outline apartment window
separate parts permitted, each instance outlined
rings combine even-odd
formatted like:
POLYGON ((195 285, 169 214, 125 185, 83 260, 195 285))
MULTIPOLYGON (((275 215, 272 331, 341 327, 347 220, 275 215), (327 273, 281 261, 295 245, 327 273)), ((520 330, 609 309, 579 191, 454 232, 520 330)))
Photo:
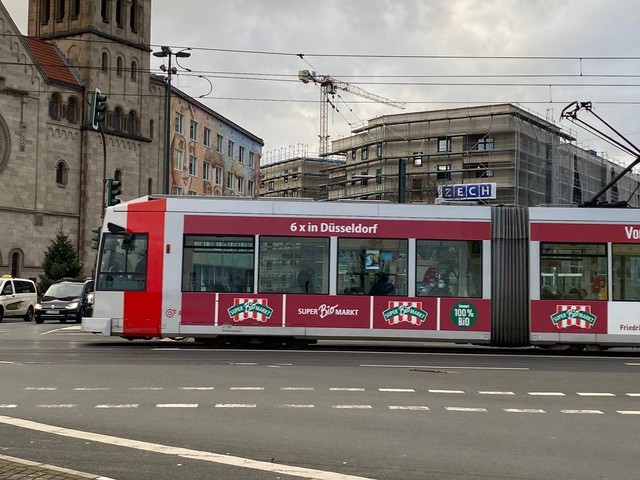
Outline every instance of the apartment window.
POLYGON ((253 196, 254 192, 254 185, 255 185, 253 180, 249 180, 248 183, 248 187, 247 185, 248 192, 247 192, 249 196, 253 196))
POLYGON ((252 168, 254 168, 256 163, 255 160, 256 154, 252 152, 250 152, 249 155, 249 166, 252 168))
POLYGON ((204 145, 209 148, 211 147, 211 129, 204 127, 203 140, 204 145))
POLYGON ((175 195, 182 195, 182 188, 177 186, 173 186, 172 190, 172 194, 175 195))
POLYGON ((449 137, 438 138, 438 152, 450 152, 452 151, 452 147, 451 138, 449 137))
POLYGON ((196 196, 197 194, 198 193, 192 190, 189 190, 187 194, 187 195, 192 196, 196 196))
POLYGON ((274 189, 274 183, 273 181, 269 181, 268 184, 268 191, 273 191, 274 189))
POLYGON ((228 142, 228 156, 231 158, 233 158, 234 148, 234 142, 230 140, 228 142))
POLYGON ((198 174, 198 170, 197 165, 198 167, 198 161, 196 156, 190 155, 189 158, 189 175, 192 176, 197 176, 198 174))
POLYGON ((190 139, 194 141, 197 141, 198 126, 198 124, 195 120, 190 120, 190 139))
POLYGON ((491 137, 483 137, 477 140, 477 150, 482 151, 486 151, 493 150, 494 148, 494 139, 491 137))
POLYGON ((451 180, 451 164, 447 164, 445 165, 438 165, 437 168, 437 179, 440 180, 451 180))
POLYGON ((178 112, 175 112, 175 132, 181 134, 183 134, 184 130, 184 119, 183 115, 178 112))
POLYGON ((220 153, 223 153, 223 136, 221 135, 217 135, 217 146, 216 151, 220 153))
POLYGON ((361 160, 363 161, 368 160, 369 155, 369 151, 368 146, 364 146, 366 147, 362 147, 361 154, 361 160))
POLYGON ((240 146, 239 149, 239 153, 238 158, 240 163, 244 163, 245 149, 244 147, 240 146))
POLYGON ((376 146, 376 156, 379 158, 381 158, 383 154, 383 143, 378 143, 376 146))
POLYGON ((233 177, 234 177, 232 172, 227 172, 227 187, 228 189, 233 191, 233 177))
POLYGON ((219 166, 216 166, 215 173, 215 184, 218 185, 222 185, 223 181, 223 168, 219 166))
POLYGON ((245 179, 242 177, 238 177, 238 181, 237 183, 238 187, 237 191, 242 194, 244 194, 245 188, 245 179))
POLYGON ((206 162, 203 162, 203 178, 206 182, 211 180, 211 164, 212 163, 204 161, 206 162))
POLYGON ((174 150, 173 155, 173 169, 181 171, 182 170, 183 152, 180 150, 174 150))

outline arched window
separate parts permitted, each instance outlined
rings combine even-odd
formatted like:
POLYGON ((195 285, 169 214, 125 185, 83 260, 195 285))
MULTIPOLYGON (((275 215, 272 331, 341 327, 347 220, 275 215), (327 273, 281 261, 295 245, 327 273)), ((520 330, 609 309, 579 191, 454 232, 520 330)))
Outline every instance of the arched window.
POLYGON ((49 22, 50 16, 50 0, 43 0, 40 5, 41 5, 40 18, 42 24, 46 24, 49 22))
POLYGON ((60 120, 60 109, 61 103, 59 94, 53 93, 51 97, 49 104, 49 117, 55 120, 60 120))
POLYGON ((122 0, 116 0, 116 23, 118 27, 122 28, 123 26, 123 17, 122 0))
POLYGON ((101 15, 103 22, 108 23, 110 19, 110 0, 101 0, 101 15))
POLYGON ((135 134, 136 132, 136 126, 137 120, 135 111, 131 110, 128 115, 127 120, 126 131, 131 134, 135 134))
POLYGON ((101 68, 103 72, 108 72, 109 68, 109 57, 107 52, 103 52, 102 55, 102 64, 101 68))
POLYGON ((55 9, 55 18, 56 22, 60 22, 64 19, 65 13, 65 4, 66 0, 56 0, 55 9))
POLYGON ((123 71, 123 58, 119 56, 118 55, 117 62, 117 68, 116 72, 118 77, 122 77, 123 71))
POLYGON ((118 131, 122 129, 122 119, 123 115, 122 110, 120 107, 116 107, 114 110, 112 117, 112 127, 114 130, 118 130, 118 131))
POLYGON ((135 60, 131 62, 131 70, 130 72, 131 80, 135 82, 136 80, 137 82, 137 72, 138 68, 137 63, 135 60))
POLYGON ((58 187, 66 187, 68 180, 68 167, 65 161, 61 160, 56 164, 56 183, 58 187))
POLYGON ((150 139, 153 139, 154 137, 154 130, 155 124, 153 119, 151 119, 149 125, 149 133, 150 139))
POLYGON ((80 0, 71 0, 71 16, 70 14, 71 19, 77 19, 79 15, 80 11, 80 0))
POLYGON ((130 27, 133 32, 137 32, 138 31, 137 20, 138 18, 137 13, 138 5, 137 7, 137 2, 136 0, 132 0, 131 4, 130 15, 130 27))
POLYGON ((12 252, 11 257, 11 274, 14 278, 22 276, 21 275, 22 253, 17 249, 16 251, 12 252))
POLYGON ((68 122, 72 123, 76 123, 77 115, 77 111, 78 105, 76 97, 70 97, 68 100, 65 112, 65 117, 68 122))

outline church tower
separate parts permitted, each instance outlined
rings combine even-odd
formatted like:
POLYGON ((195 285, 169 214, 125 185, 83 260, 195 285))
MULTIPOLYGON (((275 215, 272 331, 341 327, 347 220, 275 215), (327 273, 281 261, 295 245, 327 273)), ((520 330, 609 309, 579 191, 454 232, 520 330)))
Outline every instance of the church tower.
POLYGON ((162 148, 157 130, 162 124, 162 89, 150 81, 150 60, 151 0, 29 0, 28 35, 56 45, 82 79, 85 88, 83 119, 87 118, 87 93, 97 89, 107 96, 106 121, 102 124, 106 140, 104 150, 101 133, 85 126, 82 133, 82 184, 80 220, 80 255, 85 264, 85 270, 90 271, 95 259, 95 252, 91 250, 91 229, 101 224, 103 186, 105 178, 114 178, 122 182, 122 199, 126 200, 157 192, 162 186, 162 148))

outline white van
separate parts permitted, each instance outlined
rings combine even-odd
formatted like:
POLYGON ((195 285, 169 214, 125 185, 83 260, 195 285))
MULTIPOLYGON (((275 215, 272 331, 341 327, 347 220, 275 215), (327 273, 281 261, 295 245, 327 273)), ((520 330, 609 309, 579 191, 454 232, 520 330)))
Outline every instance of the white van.
POLYGON ((0 279, 0 322, 6 317, 21 317, 27 322, 33 320, 34 316, 35 306, 37 302, 37 290, 34 282, 30 280, 14 278, 9 275, 3 275, 0 279))

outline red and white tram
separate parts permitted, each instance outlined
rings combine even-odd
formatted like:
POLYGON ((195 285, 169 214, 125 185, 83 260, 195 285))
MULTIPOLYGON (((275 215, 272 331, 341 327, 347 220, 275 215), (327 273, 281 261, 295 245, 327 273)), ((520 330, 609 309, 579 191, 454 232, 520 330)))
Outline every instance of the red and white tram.
POLYGON ((94 316, 81 322, 84 331, 129 338, 190 337, 213 345, 259 339, 277 343, 311 343, 323 339, 443 341, 501 346, 540 346, 605 347, 640 345, 640 215, 633 209, 453 206, 364 202, 320 202, 297 200, 153 196, 113 206, 106 210, 95 275, 94 316))

